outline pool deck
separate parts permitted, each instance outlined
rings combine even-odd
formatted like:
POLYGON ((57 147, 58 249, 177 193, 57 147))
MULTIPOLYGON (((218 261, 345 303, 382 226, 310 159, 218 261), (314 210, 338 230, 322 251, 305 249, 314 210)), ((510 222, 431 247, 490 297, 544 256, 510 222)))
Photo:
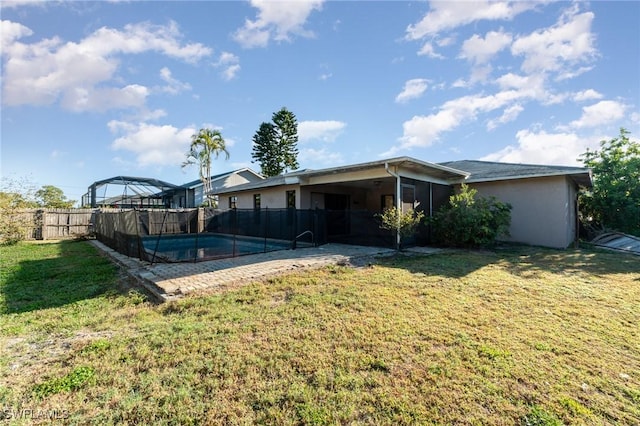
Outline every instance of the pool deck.
MULTIPOLYGON (((340 244, 330 244, 309 248, 299 248, 295 250, 283 250, 194 263, 162 263, 152 264, 128 257, 116 252, 96 240, 91 240, 92 244, 110 257, 117 263, 126 268, 130 276, 143 286, 160 302, 173 300, 189 294, 219 292, 280 274, 308 268, 317 268, 332 264, 349 265, 362 265, 376 257, 393 255, 396 250, 383 248, 340 244)), ((437 252, 439 249, 424 247, 409 248, 407 252, 428 254, 437 252)))

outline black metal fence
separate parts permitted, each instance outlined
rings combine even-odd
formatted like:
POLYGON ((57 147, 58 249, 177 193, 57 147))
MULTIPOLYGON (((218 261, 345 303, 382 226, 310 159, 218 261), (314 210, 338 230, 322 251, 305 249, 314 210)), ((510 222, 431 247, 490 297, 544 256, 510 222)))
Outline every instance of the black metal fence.
POLYGON ((201 208, 182 210, 144 210, 100 211, 95 214, 93 228, 97 239, 113 249, 128 256, 151 262, 164 262, 197 261, 313 245, 321 245, 329 242, 392 247, 394 242, 393 235, 388 231, 381 230, 373 213, 366 211, 348 211, 280 209, 236 209, 222 210, 201 208))

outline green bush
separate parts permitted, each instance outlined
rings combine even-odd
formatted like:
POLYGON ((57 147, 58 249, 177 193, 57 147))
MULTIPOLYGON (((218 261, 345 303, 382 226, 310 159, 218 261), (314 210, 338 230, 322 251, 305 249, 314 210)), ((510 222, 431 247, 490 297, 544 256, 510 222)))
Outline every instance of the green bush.
POLYGON ((459 192, 449 198, 449 205, 443 207, 429 220, 433 227, 433 235, 436 243, 447 246, 460 247, 483 247, 493 245, 499 236, 509 236, 509 228, 511 220, 511 204, 501 202, 494 197, 476 197, 478 191, 463 184, 459 192))
POLYGON ((381 222, 380 227, 382 229, 393 231, 399 231, 401 242, 410 237, 413 236, 417 228, 424 218, 424 213, 420 211, 410 210, 404 212, 399 208, 395 207, 385 209, 383 213, 376 215, 381 222))

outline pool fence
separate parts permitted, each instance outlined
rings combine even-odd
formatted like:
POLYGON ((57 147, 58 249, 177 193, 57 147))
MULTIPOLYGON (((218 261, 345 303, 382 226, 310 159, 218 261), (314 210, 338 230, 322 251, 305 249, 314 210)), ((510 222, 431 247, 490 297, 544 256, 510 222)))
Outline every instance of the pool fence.
MULTIPOLYGON (((93 232, 98 240, 113 249, 128 256, 151 262, 168 261, 153 250, 153 237, 157 238, 157 248, 161 240, 178 235, 193 235, 194 253, 198 252, 200 241, 196 236, 200 234, 259 238, 264 241, 264 246, 256 245, 258 251, 269 251, 273 246, 268 241, 288 242, 287 248, 294 248, 306 245, 320 245, 330 242, 337 242, 388 247, 393 247, 393 236, 387 231, 382 231, 373 213, 362 211, 333 211, 317 209, 228 209, 198 208, 196 209, 162 209, 106 211, 99 210, 95 212, 92 222, 93 232)), ((228 253, 218 254, 217 257, 232 257, 238 255, 234 248, 230 248, 228 253)), ((208 256, 194 255, 189 261, 211 260, 208 256)))

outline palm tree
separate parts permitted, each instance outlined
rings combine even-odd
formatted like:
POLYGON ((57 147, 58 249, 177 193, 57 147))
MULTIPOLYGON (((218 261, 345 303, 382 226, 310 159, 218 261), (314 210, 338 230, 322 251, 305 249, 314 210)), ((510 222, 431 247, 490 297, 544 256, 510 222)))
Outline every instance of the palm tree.
POLYGON ((225 141, 221 134, 218 130, 203 128, 196 134, 192 135, 192 139, 189 152, 185 161, 181 166, 184 167, 194 164, 198 164, 200 178, 203 183, 203 195, 206 197, 208 206, 211 207, 211 200, 210 195, 212 190, 211 183, 211 163, 213 158, 217 159, 220 153, 224 152, 227 160, 229 157, 229 153, 226 148, 225 141))

